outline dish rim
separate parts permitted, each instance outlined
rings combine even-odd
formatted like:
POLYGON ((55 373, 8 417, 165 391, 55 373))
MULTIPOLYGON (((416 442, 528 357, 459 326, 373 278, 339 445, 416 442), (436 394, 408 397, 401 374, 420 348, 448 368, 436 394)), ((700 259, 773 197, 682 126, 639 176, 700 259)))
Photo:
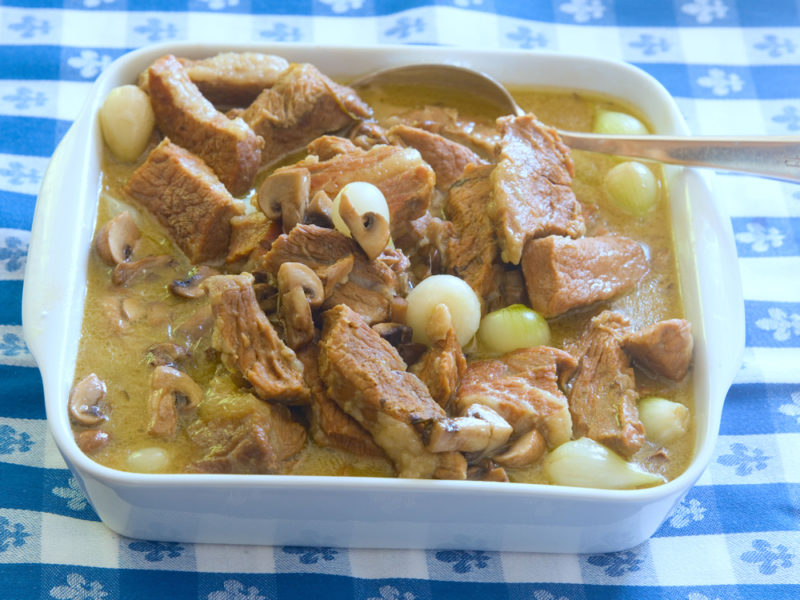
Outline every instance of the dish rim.
MULTIPOLYGON (((612 490, 540 484, 433 480, 340 476, 203 474, 146 474, 123 471, 104 466, 92 460, 78 448, 65 415, 65 395, 54 392, 54 386, 64 392, 63 382, 53 382, 54 375, 64 371, 63 361, 71 362, 69 387, 74 370, 74 352, 55 366, 44 360, 39 334, 34 330, 39 317, 35 312, 37 303, 30 303, 29 269, 34 269, 37 261, 33 260, 27 264, 23 294, 23 325, 25 337, 42 373, 48 426, 60 451, 74 472, 84 473, 112 487, 141 486, 157 488, 188 485, 204 488, 270 488, 347 487, 356 490, 461 493, 466 492, 494 495, 520 495, 541 498, 638 503, 656 501, 692 486, 707 467, 719 431, 721 410, 724 398, 714 399, 709 396, 721 390, 708 389, 708 411, 705 430, 701 433, 698 422, 693 457, 684 472, 672 480, 656 487, 631 490, 612 490)), ((416 62, 442 62, 442 57, 449 54, 454 60, 444 61, 453 64, 468 64, 513 56, 526 56, 538 61, 550 61, 550 69, 562 64, 579 62, 586 70, 604 69, 619 74, 626 73, 650 87, 649 93, 657 94, 668 108, 665 122, 653 123, 656 133, 689 134, 688 128, 673 99, 662 85, 647 73, 629 64, 602 58, 544 51, 492 50, 413 46, 354 46, 244 43, 232 44, 200 44, 192 42, 169 42, 141 48, 121 56, 105 70, 93 85, 81 112, 56 150, 48 171, 70 151, 90 159, 96 148, 99 132, 95 115, 103 96, 99 93, 120 77, 120 72, 167 52, 180 53, 189 57, 209 56, 224 51, 263 51, 277 54, 312 55, 322 52, 333 53, 346 63, 348 56, 365 53, 388 58, 388 65, 416 62), (75 148, 81 139, 95 140, 79 151, 75 148)), ((43 208, 48 202, 37 202, 30 248, 34 254, 38 251, 43 208)), ((717 388, 729 386, 738 363, 728 373, 718 377, 717 388)), ((95 206, 89 226, 94 231, 98 198, 96 192, 90 200, 95 206)), ((74 294, 69 299, 79 303, 82 315, 85 301, 85 285, 79 300, 74 294)), ((82 176, 86 179, 91 160, 82 160, 82 176)), ((690 170, 676 169, 671 177, 680 177, 690 170)), ((570 89, 596 91, 586 87, 569 85, 570 89)), ((81 194, 99 188, 83 185, 81 194)), ((331 73, 332 78, 341 77, 341 73, 331 73)), ((44 182, 40 199, 46 191, 44 182)), ((708 200, 714 204, 713 194, 708 200)), ((85 262, 80 270, 85 273, 85 262)), ((695 382, 695 395, 699 384, 695 382)))

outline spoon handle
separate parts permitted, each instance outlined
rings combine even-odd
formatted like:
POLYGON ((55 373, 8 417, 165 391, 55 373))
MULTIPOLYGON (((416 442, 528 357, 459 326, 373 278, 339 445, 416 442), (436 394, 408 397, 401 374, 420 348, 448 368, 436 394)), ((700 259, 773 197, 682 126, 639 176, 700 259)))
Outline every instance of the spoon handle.
POLYGON ((584 150, 629 157, 648 159, 671 164, 710 167, 729 171, 750 173, 800 183, 800 137, 701 137, 639 136, 613 136, 566 132, 559 132, 562 139, 572 149, 584 150))

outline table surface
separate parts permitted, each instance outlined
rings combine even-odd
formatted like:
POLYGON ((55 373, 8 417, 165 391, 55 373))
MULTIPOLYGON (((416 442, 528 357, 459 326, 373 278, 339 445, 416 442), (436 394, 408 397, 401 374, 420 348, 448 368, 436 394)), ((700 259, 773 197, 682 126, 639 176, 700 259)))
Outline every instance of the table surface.
POLYGON ((247 547, 162 543, 118 537, 99 522, 55 448, 46 429, 40 376, 22 338, 20 303, 29 232, 38 189, 50 156, 79 110, 93 80, 110 61, 133 48, 164 40, 302 42, 341 44, 435 44, 461 47, 542 49, 602 56, 631 62, 655 76, 674 95, 694 134, 800 134, 800 4, 794 0, 554 0, 547 2, 484 0, 288 0, 281 2, 250 0, 0 0, 0 381, 0 578, 3 598, 113 599, 118 598, 201 598, 211 600, 248 600, 301 597, 407 600, 435 597, 525 598, 536 600, 573 600, 583 598, 679 598, 691 600, 800 597, 800 195, 800 185, 730 174, 714 175, 714 188, 733 225, 744 289, 747 345, 744 362, 726 399, 719 440, 709 468, 650 541, 627 551, 596 555, 554 555, 469 551, 409 551, 298 547, 247 547))

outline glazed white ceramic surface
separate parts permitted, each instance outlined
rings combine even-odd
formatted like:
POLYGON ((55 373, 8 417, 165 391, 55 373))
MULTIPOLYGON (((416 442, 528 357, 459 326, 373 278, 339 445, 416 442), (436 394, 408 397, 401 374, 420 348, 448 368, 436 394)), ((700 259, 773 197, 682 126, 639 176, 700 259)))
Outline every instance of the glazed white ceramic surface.
POLYGON ((687 472, 663 486, 642 490, 621 491, 487 482, 251 475, 150 475, 121 472, 98 465, 80 451, 73 440, 67 413, 67 397, 72 380, 83 311, 86 267, 95 221, 100 179, 101 138, 96 112, 111 87, 136 81, 138 73, 164 53, 198 58, 232 50, 262 51, 314 64, 332 77, 351 78, 383 66, 416 62, 447 62, 480 69, 506 83, 579 89, 618 97, 637 107, 659 134, 689 134, 685 123, 667 91, 650 76, 628 65, 586 57, 514 51, 471 51, 440 47, 369 47, 349 48, 293 45, 222 45, 172 44, 144 48, 119 58, 98 79, 84 109, 59 146, 46 173, 36 207, 23 293, 23 322, 26 341, 41 370, 49 425, 55 442, 98 515, 109 528, 129 537, 168 541, 356 547, 473 549, 575 553, 615 551, 635 546, 651 536, 708 465, 717 437, 724 397, 739 366, 744 345, 743 301, 730 222, 721 213, 707 185, 709 175, 675 167, 666 171, 687 318, 695 325, 696 454, 687 472))

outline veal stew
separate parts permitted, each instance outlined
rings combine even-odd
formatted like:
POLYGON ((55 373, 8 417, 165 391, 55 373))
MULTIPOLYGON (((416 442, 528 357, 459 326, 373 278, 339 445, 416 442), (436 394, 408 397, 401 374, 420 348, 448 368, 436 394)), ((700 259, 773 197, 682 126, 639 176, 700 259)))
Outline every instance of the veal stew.
POLYGON ((230 53, 198 61, 166 56, 155 61, 134 84, 113 90, 99 114, 106 143, 96 233, 89 262, 84 321, 69 410, 77 445, 96 462, 120 470, 161 473, 261 473, 466 479, 631 488, 649 486, 674 478, 686 468, 693 450, 691 379, 692 329, 683 316, 666 196, 658 167, 568 150, 551 127, 576 130, 645 128, 629 109, 609 100, 561 90, 513 90, 527 116, 498 116, 479 101, 414 87, 351 90, 311 66, 256 53, 230 53))

